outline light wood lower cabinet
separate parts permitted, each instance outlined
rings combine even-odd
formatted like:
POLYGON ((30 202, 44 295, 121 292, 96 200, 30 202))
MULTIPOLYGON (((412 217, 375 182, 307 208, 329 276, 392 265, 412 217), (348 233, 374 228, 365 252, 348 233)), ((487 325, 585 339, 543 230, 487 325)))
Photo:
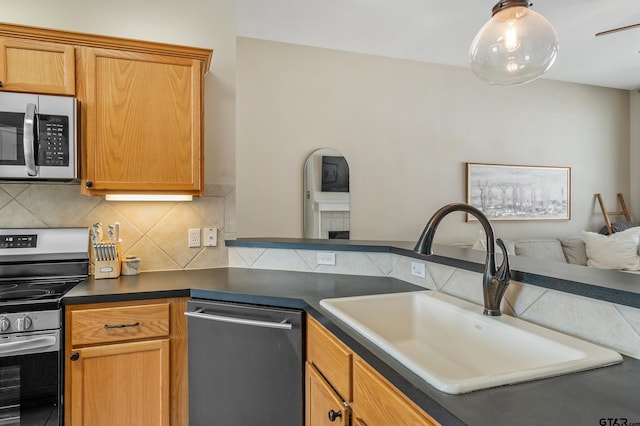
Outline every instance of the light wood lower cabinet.
POLYGON ((353 412, 354 424, 363 426, 388 425, 424 426, 437 425, 438 423, 417 407, 363 360, 356 358, 354 372, 354 393, 353 412))
POLYGON ((331 425, 380 426, 419 426, 438 425, 438 423, 403 394, 361 358, 354 353, 311 316, 307 316, 307 359, 306 378, 307 384, 306 407, 306 426, 331 425), (339 408, 343 409, 343 417, 338 417, 332 422, 328 412, 339 408), (351 411, 351 423, 347 422, 345 413, 351 411))
POLYGON ((163 425, 188 426, 188 414, 187 328, 185 316, 187 298, 166 299, 67 306, 65 313, 65 425, 75 426, 128 425, 163 425))
POLYGON ((72 356, 78 358, 71 363, 71 392, 72 398, 70 402, 72 412, 71 425, 109 426, 116 425, 169 425, 169 338, 82 348, 73 351, 72 356))
POLYGON ((305 416, 307 425, 322 426, 348 426, 350 417, 350 407, 335 391, 330 385, 311 363, 306 363, 306 395, 305 416))

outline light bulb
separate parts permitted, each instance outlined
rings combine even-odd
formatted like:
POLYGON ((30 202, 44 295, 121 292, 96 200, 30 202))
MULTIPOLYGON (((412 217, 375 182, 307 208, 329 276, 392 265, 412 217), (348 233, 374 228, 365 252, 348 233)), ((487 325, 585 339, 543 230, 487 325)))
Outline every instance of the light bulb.
POLYGON ((546 72, 553 64, 557 56, 559 44, 556 32, 552 25, 542 16, 529 8, 526 2, 517 1, 518 5, 504 6, 507 2, 503 1, 494 7, 494 14, 478 33, 472 43, 469 53, 469 59, 472 70, 477 77, 493 85, 505 86, 521 84, 534 80, 546 72))

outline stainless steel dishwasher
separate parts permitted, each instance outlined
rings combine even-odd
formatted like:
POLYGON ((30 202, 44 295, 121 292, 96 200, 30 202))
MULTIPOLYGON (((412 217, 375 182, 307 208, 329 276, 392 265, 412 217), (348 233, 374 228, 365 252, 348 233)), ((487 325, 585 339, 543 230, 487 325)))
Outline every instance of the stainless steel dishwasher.
POLYGON ((302 340, 303 312, 298 310, 195 299, 189 301, 186 315, 188 319, 189 407, 190 426, 265 426, 269 425, 288 426, 302 426, 304 422, 304 357, 302 340))

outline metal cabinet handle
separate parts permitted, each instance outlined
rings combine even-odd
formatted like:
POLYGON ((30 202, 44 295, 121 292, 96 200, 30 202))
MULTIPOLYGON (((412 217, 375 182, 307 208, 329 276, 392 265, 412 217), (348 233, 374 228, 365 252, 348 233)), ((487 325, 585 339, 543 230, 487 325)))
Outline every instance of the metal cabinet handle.
POLYGON ((136 323, 124 324, 111 325, 105 324, 104 327, 106 329, 124 328, 129 327, 135 327, 140 325, 140 322, 134 322, 136 323))
POLYGON ((236 318, 210 314, 206 314, 201 312, 185 312, 185 316, 195 318, 243 325, 290 330, 294 327, 292 324, 284 321, 279 323, 266 321, 254 320, 243 318, 236 318))
POLYGON ((23 144, 24 158, 28 176, 36 176, 37 174, 35 159, 35 146, 34 146, 36 138, 35 133, 37 125, 37 109, 35 104, 29 103, 27 106, 24 119, 23 136, 23 144))
POLYGON ((78 352, 73 352, 70 356, 70 360, 73 361, 74 361, 78 360, 80 356, 78 352))
POLYGON ((337 419, 342 417, 342 411, 339 411, 337 412, 332 409, 330 409, 328 413, 328 417, 331 422, 335 422, 337 419))

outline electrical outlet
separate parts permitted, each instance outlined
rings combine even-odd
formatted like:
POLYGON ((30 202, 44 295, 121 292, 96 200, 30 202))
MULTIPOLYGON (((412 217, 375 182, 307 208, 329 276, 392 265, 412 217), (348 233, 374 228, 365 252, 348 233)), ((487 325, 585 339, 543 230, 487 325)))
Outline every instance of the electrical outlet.
POLYGON ((336 256, 335 252, 318 252, 317 255, 317 263, 320 265, 335 265, 336 263, 336 256))
POLYGON ((204 228, 204 238, 203 243, 205 247, 213 247, 217 246, 217 228, 213 227, 206 227, 208 228, 204 228))
POLYGON ((425 263, 415 262, 411 262, 411 275, 424 278, 426 277, 425 263))
POLYGON ((189 228, 188 231, 188 247, 191 248, 195 248, 200 247, 200 229, 198 228, 189 228))

